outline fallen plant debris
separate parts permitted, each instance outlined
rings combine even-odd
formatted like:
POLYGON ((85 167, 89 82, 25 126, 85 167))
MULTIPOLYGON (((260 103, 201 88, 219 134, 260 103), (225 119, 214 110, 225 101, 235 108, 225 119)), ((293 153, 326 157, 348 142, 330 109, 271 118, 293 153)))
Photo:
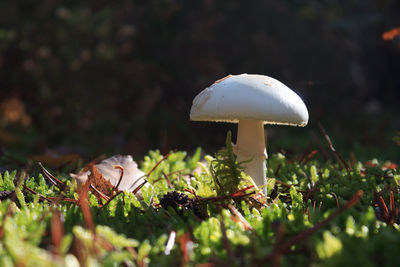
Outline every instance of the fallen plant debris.
POLYGON ((109 198, 112 193, 110 189, 115 187, 110 183, 109 179, 104 178, 103 174, 98 171, 97 167, 93 164, 89 167, 89 169, 90 173, 87 180, 86 179, 85 185, 87 182, 90 186, 89 187, 92 192, 99 199, 104 199, 109 200, 109 198))
POLYGON ((160 199, 160 204, 163 208, 168 209, 168 207, 172 207, 176 212, 181 213, 181 211, 193 210, 195 214, 200 214, 198 204, 195 200, 191 199, 185 194, 176 192, 177 191, 170 191, 162 197, 160 199))
POLYGON ((389 208, 386 204, 382 196, 376 192, 374 192, 374 201, 373 205, 376 206, 375 210, 375 214, 378 219, 384 222, 393 226, 400 223, 400 211, 399 206, 394 200, 394 196, 393 191, 390 191, 390 203, 389 208))
POLYGON ((105 159, 98 163, 93 162, 89 164, 78 174, 70 174, 70 176, 76 179, 81 183, 85 183, 88 178, 91 182, 91 184, 104 194, 107 195, 111 192, 108 191, 110 184, 114 191, 132 191, 143 182, 146 175, 145 173, 138 169, 137 165, 130 155, 116 155, 109 158, 105 159))
POLYGON ((284 154, 271 154, 268 161, 268 182, 266 186, 270 195, 258 198, 258 192, 230 156, 229 148, 200 160, 200 149, 189 159, 184 152, 177 151, 162 155, 157 151, 150 151, 141 163, 140 170, 145 176, 135 188, 120 190, 129 172, 121 161, 106 161, 108 170, 113 173, 112 182, 105 177, 107 172, 101 172, 95 163, 88 164, 84 170, 87 174, 84 183, 78 183, 66 173, 55 172, 40 164, 40 173, 27 175, 22 172, 4 172, 0 178, 0 263, 4 265, 24 264, 30 266, 39 261, 45 266, 70 266, 71 262, 82 265, 102 265, 119 264, 129 266, 189 266, 197 264, 216 266, 223 264, 250 266, 267 264, 273 266, 307 266, 310 262, 322 265, 356 265, 362 262, 374 265, 378 264, 375 254, 380 250, 380 258, 398 260, 398 254, 393 252, 400 241, 399 226, 399 187, 400 175, 396 163, 374 160, 360 163, 354 158, 349 171, 345 164, 336 158, 334 162, 322 162, 315 156, 321 149, 318 143, 311 143, 301 157, 287 159, 284 154))
POLYGON ((62 213, 59 210, 55 209, 52 212, 51 223, 50 221, 51 236, 53 249, 53 253, 56 255, 60 255, 61 251, 61 248, 62 240, 64 236, 64 225, 62 217, 62 213))
POLYGON ((331 140, 329 136, 326 132, 321 123, 319 121, 318 125, 321 131, 324 136, 325 139, 328 144, 331 151, 334 155, 338 162, 344 166, 349 173, 351 170, 350 166, 348 164, 343 158, 336 150, 333 145, 331 140))

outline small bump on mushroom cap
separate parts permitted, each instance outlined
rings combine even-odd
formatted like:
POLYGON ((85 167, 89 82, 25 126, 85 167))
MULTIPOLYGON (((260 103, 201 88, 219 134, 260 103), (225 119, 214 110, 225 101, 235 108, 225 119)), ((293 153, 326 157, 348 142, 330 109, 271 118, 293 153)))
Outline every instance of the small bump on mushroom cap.
POLYGON ((282 83, 275 79, 268 76, 252 74, 241 74, 232 76, 220 80, 198 94, 194 99, 190 114, 190 119, 196 121, 208 121, 237 122, 240 120, 260 120, 267 124, 277 124, 299 126, 305 126, 308 122, 308 111, 302 99, 294 92, 282 83))

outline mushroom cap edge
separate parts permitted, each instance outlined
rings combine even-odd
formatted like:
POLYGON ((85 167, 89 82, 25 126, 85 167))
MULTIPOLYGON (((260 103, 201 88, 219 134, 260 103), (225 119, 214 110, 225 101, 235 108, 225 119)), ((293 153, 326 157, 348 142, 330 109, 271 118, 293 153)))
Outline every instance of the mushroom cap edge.
POLYGON ((190 113, 190 119, 194 121, 205 121, 228 122, 236 123, 240 120, 255 120, 262 121, 266 124, 273 124, 297 126, 305 126, 308 122, 308 111, 302 99, 294 92, 281 82, 269 76, 253 74, 242 74, 238 75, 230 75, 217 81, 212 85, 201 92, 194 98, 190 113))

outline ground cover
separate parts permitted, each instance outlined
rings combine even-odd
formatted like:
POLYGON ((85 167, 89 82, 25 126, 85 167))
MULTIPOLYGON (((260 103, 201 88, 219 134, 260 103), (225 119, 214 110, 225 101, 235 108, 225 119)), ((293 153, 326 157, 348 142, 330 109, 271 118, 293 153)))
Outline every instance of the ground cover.
POLYGON ((192 157, 182 150, 163 155, 158 151, 150 151, 141 162, 140 167, 147 175, 147 184, 141 188, 141 197, 137 197, 131 192, 121 193, 109 187, 104 197, 88 183, 80 187, 68 174, 75 167, 69 164, 58 170, 33 168, 29 174, 21 170, 3 172, 0 181, 0 266, 20 265, 26 266, 64 266, 93 265, 116 266, 162 266, 193 265, 218 266, 222 264, 257 266, 267 265, 304 266, 313 264, 323 266, 392 265, 399 261, 400 237, 398 225, 400 175, 396 164, 387 160, 358 161, 356 157, 346 160, 335 150, 325 131, 323 145, 316 149, 309 147, 301 155, 292 156, 276 153, 268 157, 268 197, 264 198, 256 192, 248 176, 243 173, 232 152, 229 135, 224 149, 212 156, 202 154, 200 148, 192 157), (315 156, 324 150, 328 155, 325 161, 315 156))

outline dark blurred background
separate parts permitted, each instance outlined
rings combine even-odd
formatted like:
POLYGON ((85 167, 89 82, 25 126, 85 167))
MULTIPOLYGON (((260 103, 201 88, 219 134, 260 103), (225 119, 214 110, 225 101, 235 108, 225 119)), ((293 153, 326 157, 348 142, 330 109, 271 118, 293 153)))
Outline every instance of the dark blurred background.
POLYGON ((320 121, 334 142, 346 154, 355 151, 367 157, 381 155, 394 159, 399 155, 400 41, 400 0, 362 0, 242 1, 218 1, 214 0, 194 1, 173 0, 113 1, 1 0, 0 5, 0 140, 2 156, 21 159, 54 153, 66 154, 71 153, 94 157, 102 153, 130 153, 141 159, 149 149, 160 149, 164 153, 171 149, 193 150, 198 146, 204 147, 207 153, 213 153, 224 144, 227 129, 235 130, 235 125, 226 124, 189 122, 189 113, 192 100, 196 94, 217 80, 229 74, 252 73, 269 75, 283 82, 302 97, 309 109, 311 123, 305 128, 283 127, 270 127, 268 147, 271 152, 284 151, 300 153, 311 143, 313 147, 324 140, 316 124, 320 121))

